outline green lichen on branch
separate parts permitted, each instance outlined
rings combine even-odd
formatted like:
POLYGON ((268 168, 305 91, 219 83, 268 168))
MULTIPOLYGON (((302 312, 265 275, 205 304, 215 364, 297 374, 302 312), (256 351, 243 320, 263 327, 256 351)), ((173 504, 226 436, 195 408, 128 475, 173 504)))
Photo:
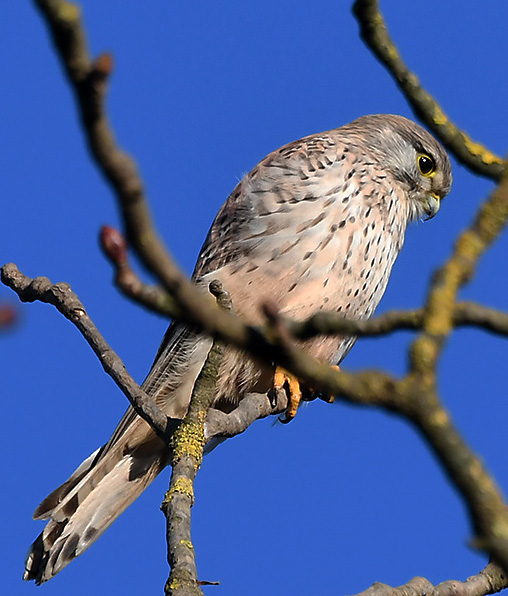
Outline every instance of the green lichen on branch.
MULTIPOLYGON (((202 594, 199 585, 193 544, 191 538, 191 508, 194 502, 194 491, 193 482, 202 461, 205 442, 204 424, 207 412, 213 402, 219 369, 224 355, 224 348, 221 342, 215 341, 195 382, 187 414, 182 423, 174 433, 170 442, 172 473, 169 487, 161 507, 167 519, 168 560, 171 570, 165 589, 165 594, 173 596, 193 596, 202 594)), ((219 282, 214 281, 210 285, 210 291, 215 297, 221 308, 232 309, 230 297, 219 282)))
POLYGON ((457 298, 460 288, 471 279, 479 259, 505 227, 508 216, 508 184, 504 174, 505 162, 480 144, 473 141, 451 121, 433 98, 422 87, 416 76, 407 69, 389 35, 377 0, 355 0, 354 12, 360 24, 363 39, 392 75, 416 113, 435 133, 455 156, 473 171, 500 181, 498 188, 481 207, 472 225, 459 236, 452 255, 434 275, 421 320, 421 332, 412 344, 410 350, 410 372, 397 385, 401 403, 407 406, 406 414, 436 453, 451 479, 461 492, 467 502, 476 534, 476 543, 485 548, 508 570, 508 518, 503 497, 494 481, 481 462, 459 435, 438 396, 436 369, 442 349, 448 337, 455 327, 458 309, 457 298))
POLYGON ((472 278, 479 259, 492 244, 507 225, 508 219, 508 177, 505 176, 492 194, 479 210, 471 226, 459 236, 452 254, 448 260, 435 274, 426 302, 422 324, 423 332, 414 342, 411 349, 411 367, 414 373, 429 374, 435 369, 444 341, 454 328, 454 321, 457 309, 457 298, 460 288, 472 278))
POLYGON ((164 499, 160 508, 168 506, 171 500, 175 494, 181 494, 187 496, 191 500, 191 504, 195 503, 194 502, 194 489, 192 480, 184 477, 179 477, 174 483, 168 490, 165 495, 164 499))
POLYGON ((205 443, 204 426, 204 415, 200 421, 192 420, 187 416, 173 435, 170 443, 170 447, 172 452, 172 465, 173 467, 185 456, 191 456, 195 462, 196 472, 202 463, 203 451, 205 443))
MULTIPOLYGON (((411 418, 428 443, 435 452, 450 478, 460 491, 467 503, 476 535, 473 544, 486 550, 504 569, 508 571, 508 515, 504 498, 498 486, 483 464, 458 433, 437 395, 436 378, 436 369, 442 349, 449 335, 453 331, 458 308, 457 299, 460 288, 471 279, 481 256, 492 244, 508 223, 508 179, 505 175, 497 188, 479 210, 471 226, 461 234, 450 257, 434 276, 424 310, 421 333, 412 344, 410 354, 411 373, 401 382, 402 390, 413 403, 411 418)), ((471 311, 476 312, 473 304, 471 311)))

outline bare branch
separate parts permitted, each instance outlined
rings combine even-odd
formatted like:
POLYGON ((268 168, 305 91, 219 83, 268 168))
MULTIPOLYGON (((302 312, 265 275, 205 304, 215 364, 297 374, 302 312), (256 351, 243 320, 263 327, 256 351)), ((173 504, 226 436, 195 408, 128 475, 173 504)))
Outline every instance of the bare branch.
POLYGON ((100 170, 113 188, 125 223, 128 240, 144 264, 159 280, 167 292, 177 301, 181 311, 182 318, 192 323, 196 322, 208 332, 214 334, 217 327, 227 334, 228 329, 236 336, 247 333, 247 329, 237 318, 218 308, 214 300, 200 292, 178 268, 156 233, 145 198, 142 182, 133 159, 119 148, 110 127, 105 110, 107 79, 112 69, 112 58, 108 55, 102 55, 94 62, 89 55, 80 17, 80 12, 77 6, 65 0, 34 0, 41 11, 49 28, 57 51, 76 97, 83 127, 90 150, 100 170))
POLYGON ((122 234, 117 230, 109 226, 102 226, 100 234, 100 243, 104 253, 114 268, 115 274, 115 285, 124 295, 151 311, 161 314, 167 317, 176 318, 181 315, 180 310, 170 295, 159 286, 144 284, 129 263, 127 251, 127 244, 122 234))
POLYGON ((500 568, 491 563, 478 574, 470 577, 464 582, 453 580, 448 580, 435 586, 431 582, 424 578, 420 577, 415 577, 406 584, 396 588, 380 583, 375 583, 368 589, 355 596, 485 596, 499 592, 508 586, 508 582, 506 577, 500 568))
POLYGON ((138 173, 134 160, 119 148, 110 127, 105 110, 105 103, 108 77, 112 70, 112 57, 106 54, 101 56, 94 62, 89 54, 85 35, 78 6, 65 0, 33 0, 43 15, 52 37, 56 49, 75 95, 89 148, 99 168, 116 193, 127 227, 127 236, 136 248, 143 240, 163 263, 169 258, 162 244, 156 236, 145 201, 143 185, 138 173))
POLYGON ((83 305, 77 296, 66 283, 52 284, 48 278, 44 277, 30 278, 22 274, 14 264, 6 264, 1 269, 1 279, 3 283, 15 291, 22 302, 31 302, 38 301, 51 304, 62 314, 77 327, 100 361, 104 370, 114 381, 127 398, 138 415, 150 425, 156 434, 166 442, 180 421, 169 418, 157 407, 153 401, 130 376, 121 360, 104 339, 88 315, 83 305))
MULTIPOLYGON (((165 589, 165 594, 173 596, 198 596, 203 594, 199 587, 194 548, 191 539, 191 510, 194 500, 194 491, 193 482, 202 460, 205 443, 204 425, 207 412, 215 396, 216 381, 224 353, 224 345, 220 342, 215 340, 194 386, 187 415, 180 426, 175 432, 171 440, 172 455, 171 459, 172 473, 169 487, 161 507, 167 521, 168 560, 171 570, 165 589)), ((232 309, 231 299, 218 280, 210 283, 210 290, 222 308, 232 309)))
POLYGON ((501 336, 508 336, 508 313, 473 302, 462 302, 457 304, 453 316, 453 327, 475 327, 484 329, 501 336))
MULTIPOLYGON (((437 360, 446 338, 453 329, 457 295, 460 288, 472 278, 478 261, 505 228, 508 220, 508 178, 503 178, 499 185, 481 207, 471 226, 460 235, 450 258, 434 275, 429 291, 426 304, 423 325, 424 332, 413 344, 411 356, 411 368, 414 373, 427 374, 434 370, 437 360)), ((474 306, 470 304, 461 310, 464 317, 468 314, 478 316, 482 312, 484 322, 504 321, 504 317, 486 317, 483 309, 474 306)))
POLYGON ((228 414, 212 408, 208 410, 205 425, 205 437, 208 444, 215 437, 225 438, 229 438, 242 433, 256 420, 272 415, 280 414, 286 410, 287 406, 287 394, 282 390, 278 390, 275 396, 271 397, 265 394, 247 394, 233 411, 228 414))
MULTIPOLYGON (((306 340, 319 335, 352 335, 363 337, 385 336, 397 331, 406 330, 418 330, 422 328, 425 312, 423 308, 411 310, 394 310, 370 319, 360 320, 347 319, 338 313, 321 311, 302 321, 294 321, 284 318, 284 322, 288 329, 295 338, 301 340, 306 340)), ((501 336, 508 336, 508 313, 473 302, 465 301, 457 304, 453 313, 452 324, 454 328, 467 327, 474 327, 483 329, 501 336)))
POLYGON ((389 36, 383 17, 379 9, 379 0, 356 0, 353 6, 353 12, 359 23, 362 38, 376 56, 387 68, 393 77, 417 116, 438 136, 446 147, 456 156, 459 161, 476 173, 498 180, 506 169, 504 160, 473 140, 463 131, 458 128, 443 111, 436 101, 420 84, 417 76, 408 69, 402 60, 397 48, 389 36))
POLYGON ((370 319, 358 320, 347 319, 338 313, 321 311, 316 313, 302 322, 291 321, 284 318, 284 322, 288 329, 294 337, 300 340, 306 340, 319 335, 352 335, 364 337, 386 335, 399 330, 416 330, 420 328, 423 318, 423 310, 394 310, 370 319))

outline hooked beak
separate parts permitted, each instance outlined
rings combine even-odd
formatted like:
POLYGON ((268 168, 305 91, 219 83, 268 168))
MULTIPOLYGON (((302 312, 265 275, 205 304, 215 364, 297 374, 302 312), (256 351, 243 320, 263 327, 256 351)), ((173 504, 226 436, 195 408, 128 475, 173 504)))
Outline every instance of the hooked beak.
POLYGON ((427 216, 424 221, 427 221, 431 219, 436 215, 439 210, 440 206, 440 196, 435 193, 429 193, 426 197, 424 204, 424 209, 427 216))

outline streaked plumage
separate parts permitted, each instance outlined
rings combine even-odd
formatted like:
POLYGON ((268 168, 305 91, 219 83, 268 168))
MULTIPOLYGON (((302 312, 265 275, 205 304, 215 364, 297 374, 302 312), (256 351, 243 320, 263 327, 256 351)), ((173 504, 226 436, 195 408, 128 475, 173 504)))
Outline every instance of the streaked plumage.
MULTIPOLYGON (((434 138, 414 123, 399 116, 379 115, 363 117, 346 126, 299 140, 269 154, 237 186, 216 217, 199 256, 194 273, 194 280, 205 287, 213 279, 220 279, 231 294, 236 312, 253 324, 262 322, 257 300, 267 294, 288 316, 301 319, 322 308, 351 318, 371 317, 385 290, 393 264, 403 244, 407 222, 434 215, 451 185, 451 167, 445 151, 434 138), (429 159, 436 168, 428 174, 429 159)), ((37 538, 27 559, 25 579, 46 582, 89 546, 144 489, 167 464, 167 450, 149 428, 130 408, 106 445, 83 462, 70 479, 42 502, 33 517, 49 520, 42 534, 37 538)), ((192 387, 210 347, 210 340, 175 322, 170 327, 143 387, 169 416, 181 418, 186 414, 192 387)), ((246 392, 269 391, 274 373, 270 366, 261 370, 241 353, 229 348, 220 371, 215 407, 231 411, 246 392)), ((355 341, 351 338, 316 338, 306 343, 311 354, 331 363, 340 363, 355 341)))

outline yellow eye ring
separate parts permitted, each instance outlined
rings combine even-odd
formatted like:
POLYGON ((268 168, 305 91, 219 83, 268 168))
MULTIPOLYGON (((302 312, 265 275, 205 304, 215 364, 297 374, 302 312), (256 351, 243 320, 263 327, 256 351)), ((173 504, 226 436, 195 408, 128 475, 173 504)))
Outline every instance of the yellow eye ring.
POLYGON ((436 165, 434 159, 430 155, 426 154, 418 154, 417 158, 417 162, 418 168, 421 174, 425 177, 431 177, 435 175, 436 171, 436 165))

